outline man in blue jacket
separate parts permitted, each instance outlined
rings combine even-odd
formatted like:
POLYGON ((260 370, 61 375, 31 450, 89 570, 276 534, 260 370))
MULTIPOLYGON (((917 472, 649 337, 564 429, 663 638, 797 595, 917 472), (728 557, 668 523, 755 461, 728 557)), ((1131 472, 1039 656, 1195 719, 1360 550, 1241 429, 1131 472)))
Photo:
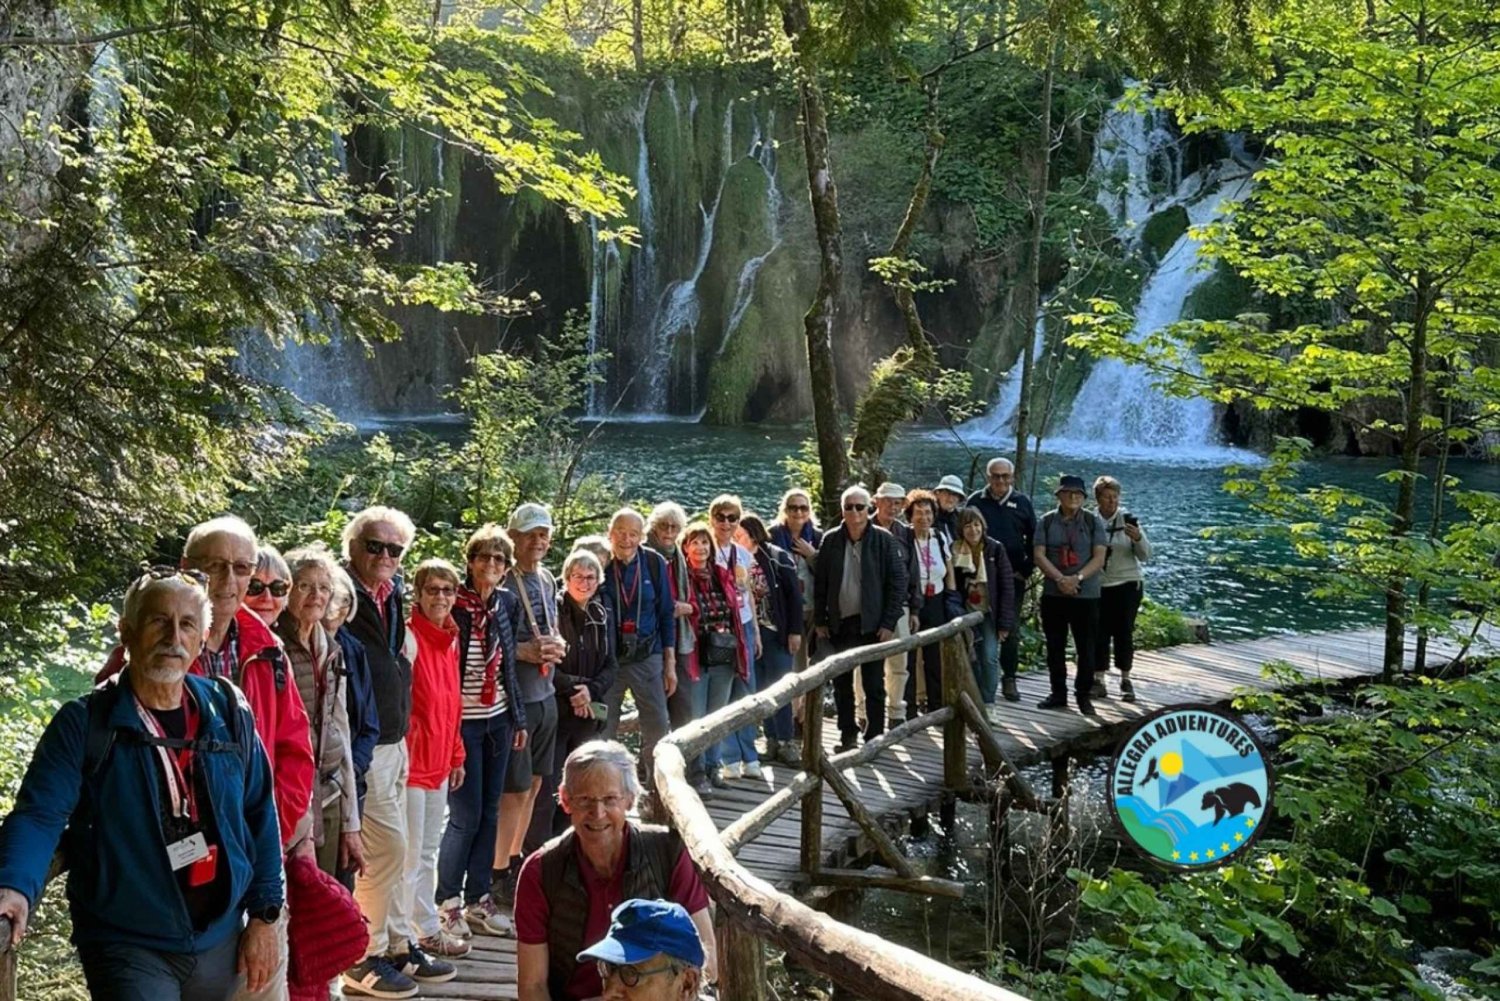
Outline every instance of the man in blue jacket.
POLYGON ((141 577, 127 589, 118 630, 129 659, 122 674, 60 709, 39 741, 11 813, 0 828, 0 915, 10 919, 18 942, 60 842, 70 866, 67 887, 73 931, 91 997, 108 1001, 176 1001, 226 999, 242 984, 251 991, 265 987, 277 964, 276 922, 284 902, 280 839, 269 763, 245 701, 228 682, 188 675, 208 632, 212 608, 199 574, 162 567, 141 577))
MULTIPOLYGON (((1003 545, 1014 573, 1014 593, 1018 618, 1028 580, 1034 569, 1033 551, 1037 522, 1032 500, 1014 488, 1014 466, 1009 460, 997 456, 987 463, 987 487, 968 496, 965 506, 977 508, 984 517, 988 536, 1003 545)), ((1007 701, 1019 701, 1019 695, 1015 680, 1019 661, 1020 629, 1012 629, 1001 644, 1002 694, 1007 701)))

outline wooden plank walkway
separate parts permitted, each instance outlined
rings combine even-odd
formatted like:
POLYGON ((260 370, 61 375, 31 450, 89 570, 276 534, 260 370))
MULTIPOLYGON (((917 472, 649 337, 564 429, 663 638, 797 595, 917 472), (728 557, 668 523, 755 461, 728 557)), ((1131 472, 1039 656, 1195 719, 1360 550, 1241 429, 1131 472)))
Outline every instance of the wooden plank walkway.
MULTIPOLYGON (((1282 660, 1301 671, 1309 681, 1358 683, 1379 677, 1384 635, 1377 628, 1346 632, 1274 637, 1250 641, 1182 646, 1137 654, 1132 675, 1139 700, 1132 704, 1113 699, 1095 701, 1100 714, 1095 720, 1075 712, 1041 711, 1034 706, 1049 690, 1044 671, 1020 675, 1021 701, 986 707, 992 726, 1012 761, 1022 768, 1071 751, 1111 749, 1131 722, 1172 703, 1226 703, 1237 690, 1275 688, 1260 672, 1264 664, 1282 660)), ((940 730, 927 730, 846 774, 870 811, 894 829, 906 819, 934 810, 942 797, 942 739, 940 730)), ((422 987, 422 996, 477 1001, 516 998, 515 944, 511 941, 476 935, 474 953, 457 963, 460 975, 452 983, 422 987)), ((799 866, 800 808, 795 806, 735 854, 746 867, 781 890, 793 890, 799 866)), ((709 811, 721 830, 789 781, 797 769, 764 763, 761 780, 738 779, 708 803, 709 811)), ((828 866, 845 865, 866 853, 857 827, 825 782, 823 792, 824 859, 828 866)), ((1440 640, 1429 644, 1428 664, 1439 664, 1459 653, 1456 645, 1440 640)), ((1500 650, 1500 627, 1485 628, 1475 647, 1500 650)), ((836 727, 824 726, 825 745, 831 756, 838 737, 836 727)), ((970 766, 980 763, 979 752, 970 742, 970 766)), ((1111 674, 1111 692, 1119 675, 1111 674)))

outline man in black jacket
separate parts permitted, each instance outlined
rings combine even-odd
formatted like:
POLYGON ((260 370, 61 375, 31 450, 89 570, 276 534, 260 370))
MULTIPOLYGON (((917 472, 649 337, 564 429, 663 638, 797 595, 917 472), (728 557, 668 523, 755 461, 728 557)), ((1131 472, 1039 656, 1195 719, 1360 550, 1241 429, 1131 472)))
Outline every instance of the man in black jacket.
MULTIPOLYGON (((892 639, 899 618, 906 614, 908 579, 899 548, 890 533, 870 523, 870 494, 861 486, 847 488, 841 498, 842 524, 826 533, 814 567, 815 600, 814 613, 817 636, 828 639, 834 651, 839 651, 892 639)), ((866 741, 884 732, 886 696, 882 658, 859 665, 867 702, 866 741)), ((841 738, 840 751, 855 747, 859 733, 856 721, 852 672, 833 679, 841 738)))
MULTIPOLYGON (((987 463, 987 487, 969 495, 965 505, 981 511, 986 523, 988 536, 1002 544, 1015 576, 1014 591, 1018 619, 1026 586, 1034 568, 1033 551, 1037 520, 1031 499, 1014 489, 1014 465, 1008 460, 997 456, 987 463)), ((1020 629, 1013 629, 1001 644, 1002 696, 1009 701, 1017 701, 1019 697, 1015 682, 1019 656, 1020 629)))

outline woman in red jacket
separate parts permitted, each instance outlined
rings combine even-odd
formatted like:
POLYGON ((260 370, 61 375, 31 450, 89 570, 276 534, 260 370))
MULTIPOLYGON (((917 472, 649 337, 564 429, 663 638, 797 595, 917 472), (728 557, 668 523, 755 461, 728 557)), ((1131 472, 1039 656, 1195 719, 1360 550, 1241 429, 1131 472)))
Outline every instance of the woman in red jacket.
POLYGON ((458 629, 451 615, 461 581, 457 569, 442 559, 423 561, 414 574, 416 608, 408 623, 408 638, 416 645, 412 661, 412 713, 406 739, 410 763, 407 784, 407 850, 403 889, 411 894, 409 934, 413 940, 404 973, 421 983, 440 983, 453 979, 457 970, 440 956, 461 954, 463 943, 445 941, 436 904, 436 862, 443 831, 448 790, 463 785, 465 752, 461 736, 462 702, 458 664, 458 629))

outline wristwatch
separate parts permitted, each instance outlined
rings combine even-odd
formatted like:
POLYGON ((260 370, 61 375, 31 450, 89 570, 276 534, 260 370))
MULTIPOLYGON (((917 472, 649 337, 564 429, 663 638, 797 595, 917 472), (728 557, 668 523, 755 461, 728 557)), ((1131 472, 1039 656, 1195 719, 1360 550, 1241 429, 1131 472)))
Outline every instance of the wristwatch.
POLYGON ((279 918, 282 909, 280 905, 271 905, 258 909, 248 911, 248 918, 254 920, 259 920, 267 924, 274 924, 279 918))

